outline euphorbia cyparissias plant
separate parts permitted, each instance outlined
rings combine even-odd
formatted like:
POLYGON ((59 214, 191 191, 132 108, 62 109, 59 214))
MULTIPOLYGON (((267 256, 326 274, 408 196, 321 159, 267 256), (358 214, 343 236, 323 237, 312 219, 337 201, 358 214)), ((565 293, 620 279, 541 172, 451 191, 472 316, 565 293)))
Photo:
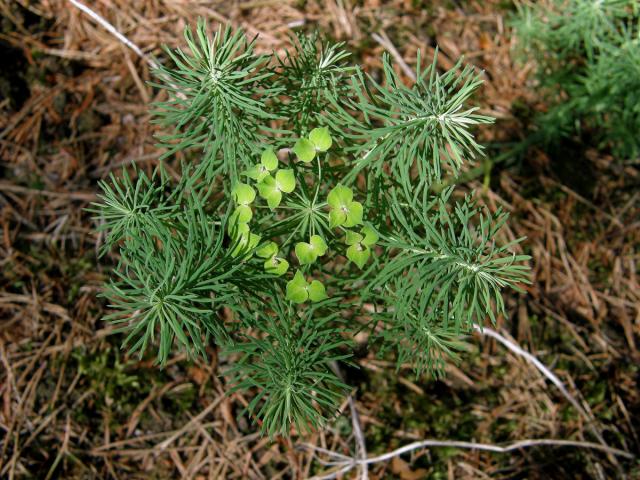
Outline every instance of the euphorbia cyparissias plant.
POLYGON ((481 82, 471 66, 440 73, 435 60, 425 68, 418 56, 416 83, 406 87, 385 55, 380 83, 349 62, 343 45, 321 42, 316 35, 293 38, 294 47, 282 57, 256 54, 242 32, 223 28, 211 36, 201 21, 194 35, 188 27, 185 33, 188 50, 166 50, 169 61, 155 72, 169 99, 154 106, 154 116, 169 133, 160 139, 168 148, 163 160, 181 151, 184 159, 179 182, 168 178, 161 166, 151 177, 140 171, 101 183, 104 192, 96 208, 106 240, 103 252, 119 249, 119 262, 104 294, 114 312, 107 317, 127 334, 123 343, 142 355, 149 347, 157 348, 157 361, 163 366, 175 349, 206 356, 206 347, 214 343, 235 360, 226 372, 234 389, 254 392, 248 410, 268 435, 300 433, 321 427, 334 415, 348 388, 330 366, 335 362, 350 362, 354 333, 368 329, 371 348, 394 352, 398 363, 412 363, 417 374, 441 375, 446 361, 458 359, 462 336, 505 310, 500 291, 527 282, 526 256, 512 253, 515 242, 500 244, 498 234, 507 217, 500 211, 492 214, 477 205, 470 196, 453 197, 453 188, 433 189, 445 173, 455 177, 466 160, 482 152, 473 135, 472 127, 492 121, 467 103, 481 82))

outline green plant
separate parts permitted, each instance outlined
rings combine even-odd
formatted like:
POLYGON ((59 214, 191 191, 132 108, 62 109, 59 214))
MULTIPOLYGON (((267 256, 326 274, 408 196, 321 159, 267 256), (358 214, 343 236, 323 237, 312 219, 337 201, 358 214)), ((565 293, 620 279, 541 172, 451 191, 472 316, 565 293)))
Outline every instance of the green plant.
POLYGON ((640 154, 640 54, 640 4, 634 0, 546 0, 521 7, 514 23, 524 57, 536 59, 537 77, 548 102, 548 110, 538 115, 536 121, 537 130, 536 137, 543 143, 557 142, 560 138, 584 133, 595 140, 594 146, 609 149, 617 156, 624 159, 635 158, 640 154))
POLYGON ((180 151, 185 157, 179 183, 171 181, 160 166, 150 178, 141 171, 102 183, 102 200, 94 207, 106 238, 103 253, 117 247, 121 255, 113 278, 104 293, 115 312, 107 318, 121 325, 130 349, 141 354, 153 343, 159 344, 157 359, 163 365, 176 344, 191 355, 203 355, 212 340, 236 359, 227 374, 235 389, 257 389, 248 408, 268 435, 319 428, 333 415, 348 387, 332 371, 333 362, 349 362, 354 333, 368 329, 372 345, 397 351, 398 362, 413 361, 416 371, 441 375, 446 359, 457 359, 463 334, 505 310, 500 290, 527 282, 526 256, 510 253, 517 241, 498 246, 497 234, 507 218, 502 212, 489 216, 469 196, 453 199, 453 188, 434 190, 444 172, 455 176, 466 158, 482 152, 470 129, 491 120, 465 104, 481 82, 470 67, 438 73, 435 60, 424 69, 418 57, 416 84, 405 87, 386 55, 381 82, 346 63, 348 56, 341 44, 320 43, 316 36, 294 38, 295 47, 282 58, 256 55, 242 33, 220 30, 211 39, 201 21, 194 36, 187 28, 188 51, 168 51, 170 63, 156 72, 170 98, 155 107, 157 121, 176 130, 161 140, 168 145, 167 156, 180 151))

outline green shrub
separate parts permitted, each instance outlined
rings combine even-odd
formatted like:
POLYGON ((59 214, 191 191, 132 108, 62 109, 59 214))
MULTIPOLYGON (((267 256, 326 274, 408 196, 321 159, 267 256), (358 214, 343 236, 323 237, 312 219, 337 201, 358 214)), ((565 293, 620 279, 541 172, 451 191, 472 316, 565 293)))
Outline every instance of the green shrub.
POLYGON ((103 253, 117 248, 120 261, 104 294, 114 312, 107 319, 122 325, 130 351, 142 354, 151 344, 158 345, 157 360, 162 366, 175 347, 202 356, 213 341, 235 359, 227 373, 235 389, 256 391, 248 408, 266 433, 288 435, 294 426, 300 433, 322 426, 335 412, 348 388, 331 369, 335 362, 350 361, 354 334, 368 330, 372 347, 395 350, 399 363, 412 362, 417 373, 441 374, 447 359, 457 359, 463 334, 505 310, 500 291, 527 281, 526 256, 510 252, 516 241, 501 246, 495 238, 506 220, 505 212, 488 213, 468 196, 454 197, 453 188, 434 189, 444 174, 457 175, 465 159, 483 152, 470 131, 474 126, 492 121, 466 104, 481 82, 470 66, 439 74, 434 62, 424 67, 418 57, 417 83, 405 87, 386 55, 380 81, 347 63, 349 56, 341 44, 326 44, 314 36, 294 38, 295 47, 282 58, 257 54, 241 32, 221 30, 210 39, 202 22, 194 34, 187 28, 185 35, 189 51, 167 51, 171 63, 155 72, 169 98, 155 106, 155 119, 172 131, 160 139, 170 155, 180 154, 184 160, 179 182, 172 180, 160 166, 150 178, 141 171, 102 183, 101 202, 95 207, 106 239, 103 253))
POLYGON ((640 4, 635 0, 545 0, 520 9, 515 25, 522 52, 526 58, 534 58, 537 65, 537 78, 548 102, 548 110, 538 116, 536 137, 545 144, 555 143, 563 137, 579 135, 590 140, 594 146, 611 151, 616 156, 623 159, 636 158, 640 153, 640 19, 640 4))

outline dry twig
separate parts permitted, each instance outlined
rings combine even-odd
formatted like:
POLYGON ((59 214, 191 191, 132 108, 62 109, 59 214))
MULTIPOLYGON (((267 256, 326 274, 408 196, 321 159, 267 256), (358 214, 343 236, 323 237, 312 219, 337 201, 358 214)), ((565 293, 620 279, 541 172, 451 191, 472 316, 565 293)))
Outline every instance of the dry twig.
POLYGON ((344 459, 344 456, 322 450, 312 445, 304 444, 301 448, 319 452, 329 455, 334 461, 326 463, 333 466, 335 470, 324 475, 315 476, 312 480, 329 480, 349 471, 357 466, 365 464, 369 465, 386 461, 414 450, 433 447, 440 447, 479 450, 500 453, 506 453, 516 450, 540 446, 550 446, 583 448, 597 450, 630 459, 634 458, 633 454, 620 450, 595 443, 565 440, 545 439, 525 439, 503 446, 471 442, 440 440, 428 440, 414 442, 384 454, 364 459, 344 459))

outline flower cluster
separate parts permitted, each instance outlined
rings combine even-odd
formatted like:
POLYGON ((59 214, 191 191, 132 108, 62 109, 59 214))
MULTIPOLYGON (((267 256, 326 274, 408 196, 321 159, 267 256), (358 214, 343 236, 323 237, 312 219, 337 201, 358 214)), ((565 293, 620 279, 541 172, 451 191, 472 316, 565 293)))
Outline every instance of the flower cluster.
MULTIPOLYGON (((313 169, 298 173, 301 178, 297 181, 295 170, 291 168, 280 168, 280 162, 274 148, 267 148, 262 152, 259 163, 245 170, 244 175, 255 183, 255 188, 248 183, 236 182, 231 195, 235 205, 228 227, 229 236, 233 242, 232 255, 236 257, 243 253, 249 257, 254 254, 264 259, 264 272, 277 276, 284 276, 289 269, 290 263, 285 252, 280 256, 281 249, 289 246, 287 240, 281 246, 273 238, 262 242, 263 234, 252 231, 249 225, 254 217, 254 206, 260 211, 260 205, 254 205, 257 195, 266 202, 270 214, 275 213, 278 217, 286 219, 291 208, 295 208, 295 203, 286 202, 284 195, 294 194, 297 187, 301 186, 305 176, 314 175, 313 169)), ((301 268, 308 272, 319 257, 329 257, 329 243, 320 233, 331 236, 332 245, 337 246, 335 231, 343 232, 346 258, 362 269, 371 255, 371 249, 380 238, 372 226, 363 224, 363 204, 354 200, 354 191, 350 188, 339 183, 327 193, 321 216, 322 222, 329 227, 323 232, 313 233, 304 241, 298 241, 289 249, 300 267, 286 285, 286 298, 295 303, 316 302, 328 297, 324 286, 317 278, 307 282, 301 268), (360 231, 349 230, 360 226, 360 231)), ((304 164, 309 164, 316 158, 320 164, 319 154, 328 152, 334 142, 326 126, 312 129, 307 138, 298 139, 292 150, 298 160, 304 164)), ((319 165, 316 181, 322 187, 321 169, 319 165)), ((290 164, 295 160, 289 157, 290 164)))

